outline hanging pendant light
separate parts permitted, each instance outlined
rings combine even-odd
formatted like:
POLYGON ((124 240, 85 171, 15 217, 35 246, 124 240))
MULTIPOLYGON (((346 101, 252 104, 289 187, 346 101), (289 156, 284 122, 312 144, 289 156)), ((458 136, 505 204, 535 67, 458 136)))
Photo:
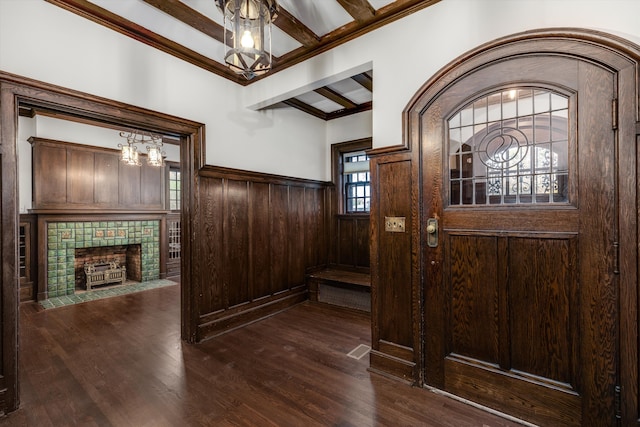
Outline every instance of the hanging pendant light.
POLYGON ((121 161, 127 165, 142 166, 136 144, 147 144, 147 164, 151 166, 160 167, 164 166, 164 159, 166 156, 163 146, 162 136, 149 132, 137 130, 132 130, 128 131, 123 131, 118 134, 122 137, 126 139, 126 144, 117 144, 121 151, 121 161))
POLYGON ((225 61, 232 71, 242 75, 249 80, 253 78, 264 74, 270 71, 272 62, 271 49, 271 24, 277 13, 277 5, 276 0, 214 0, 217 6, 224 16, 224 25, 225 29, 224 44, 230 48, 225 55, 225 61), (231 41, 227 40, 227 32, 231 32, 231 41))

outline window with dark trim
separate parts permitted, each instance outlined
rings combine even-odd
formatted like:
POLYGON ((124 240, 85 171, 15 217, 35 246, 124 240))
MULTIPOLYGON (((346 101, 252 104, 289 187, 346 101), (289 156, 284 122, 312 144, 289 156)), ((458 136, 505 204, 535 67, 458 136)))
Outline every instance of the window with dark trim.
POLYGON ((169 176, 168 180, 169 186, 169 210, 180 210, 181 194, 181 182, 180 171, 179 167, 170 167, 169 172, 169 176))
POLYGON ((344 202, 345 212, 349 213, 370 212, 370 183, 369 160, 364 151, 353 152, 343 153, 343 160, 342 164, 343 168, 344 202))
POLYGON ((336 199, 339 214, 368 214, 370 210, 371 190, 369 164, 369 159, 365 151, 371 148, 371 138, 357 140, 334 144, 332 146, 333 180, 336 186, 336 199))

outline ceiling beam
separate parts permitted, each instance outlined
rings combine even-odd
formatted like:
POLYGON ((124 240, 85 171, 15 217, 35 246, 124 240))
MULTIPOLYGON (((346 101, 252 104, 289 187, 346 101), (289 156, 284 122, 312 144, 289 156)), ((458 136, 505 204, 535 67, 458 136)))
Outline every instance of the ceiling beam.
POLYGON ((317 46, 320 42, 320 38, 315 33, 282 7, 279 7, 277 15, 273 23, 279 28, 302 44, 305 48, 311 48, 317 46))
MULTIPOLYGON (((191 8, 184 3, 178 0, 143 0, 143 1, 192 27, 224 44, 224 35, 225 31, 224 27, 215 22, 206 16, 191 8)), ((231 39, 230 31, 227 35, 227 39, 231 39)))
POLYGON ((370 4, 367 0, 337 0, 340 5, 359 23, 364 23, 373 19, 375 16, 376 11, 370 4))
POLYGON ((365 73, 361 73, 351 77, 351 78, 362 86, 370 92, 374 91, 373 90, 373 81, 371 77, 365 73))
POLYGON ((282 102, 285 104, 316 117, 327 121, 327 113, 301 101, 295 98, 291 98, 282 102))
POLYGON ((354 108, 358 106, 358 105, 339 93, 325 86, 314 90, 315 92, 348 109, 354 108))
POLYGON ((333 112, 327 113, 325 120, 330 120, 343 117, 362 112, 372 110, 372 103, 371 101, 356 106, 356 108, 338 110, 333 112))

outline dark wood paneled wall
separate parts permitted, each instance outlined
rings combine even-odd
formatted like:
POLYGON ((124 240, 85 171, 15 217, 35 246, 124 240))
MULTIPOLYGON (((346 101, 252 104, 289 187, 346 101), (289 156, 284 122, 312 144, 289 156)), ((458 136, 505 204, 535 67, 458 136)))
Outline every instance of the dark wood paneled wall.
POLYGON ((416 198, 412 196, 413 189, 412 183, 416 181, 414 167, 410 154, 399 154, 379 157, 373 152, 371 158, 372 205, 370 217, 371 221, 372 333, 371 370, 384 372, 411 382, 415 381, 417 373, 416 346, 415 338, 420 326, 415 317, 416 312, 414 307, 417 272, 415 268, 415 252, 419 249, 415 237, 418 229, 417 218, 418 208, 416 198), (385 232, 385 216, 405 217, 405 232, 385 232))
POLYGON ((335 214, 333 220, 335 228, 332 241, 333 255, 332 264, 341 267, 358 270, 369 270, 370 262, 370 220, 368 214, 362 215, 343 215, 335 214))
POLYGON ((328 183, 297 179, 207 166, 200 171, 201 229, 196 231, 198 241, 195 255, 201 264, 199 309, 198 340, 204 339, 265 316, 307 299, 305 280, 305 270, 327 263, 328 243, 328 183))
POLYGON ((129 166, 120 162, 118 150, 102 148, 33 137, 28 140, 32 143, 33 167, 33 209, 72 209, 95 210, 114 209, 165 210, 165 182, 164 169, 147 165, 143 157, 141 166, 129 166))

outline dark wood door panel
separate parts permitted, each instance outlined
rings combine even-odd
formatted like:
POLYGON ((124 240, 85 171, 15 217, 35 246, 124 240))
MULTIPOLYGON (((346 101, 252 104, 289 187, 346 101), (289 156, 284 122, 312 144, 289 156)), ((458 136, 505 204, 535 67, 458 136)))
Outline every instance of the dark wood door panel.
POLYGON ((576 393, 565 389, 552 387, 534 378, 529 378, 472 361, 451 357, 445 360, 445 368, 447 372, 445 387, 448 391, 472 401, 483 402, 490 407, 499 407, 504 412, 523 419, 531 418, 531 408, 536 408, 536 423, 542 426, 552 426, 575 427, 583 425, 581 411, 581 399, 576 393))
POLYGON ((497 237, 464 235, 454 235, 447 239, 449 267, 449 294, 447 300, 451 302, 450 323, 450 346, 447 352, 481 360, 499 366, 499 337, 500 331, 498 270, 501 266, 498 257, 498 241, 497 237))
POLYGON ((463 357, 506 371, 525 372, 555 386, 578 391, 579 376, 576 371, 577 363, 579 327, 577 305, 571 305, 570 301, 578 301, 577 266, 577 236, 571 235, 561 238, 487 236, 483 234, 447 234, 445 238, 447 251, 448 294, 445 301, 450 305, 447 356, 463 357))
POLYGON ((441 226, 447 229, 482 230, 499 231, 507 233, 521 232, 525 233, 536 232, 543 232, 548 233, 557 232, 561 233, 572 232, 577 233, 579 229, 579 212, 576 208, 568 207, 555 207, 551 209, 536 209, 516 207, 505 208, 445 209, 446 215, 442 220, 441 226))
POLYGON ((508 321, 510 329, 510 366, 505 368, 527 373, 575 388, 580 376, 574 371, 578 365, 578 343, 576 339, 580 335, 579 314, 579 306, 572 303, 579 300, 579 286, 576 280, 578 263, 577 237, 566 239, 514 238, 508 239, 508 303, 510 314, 508 321))

